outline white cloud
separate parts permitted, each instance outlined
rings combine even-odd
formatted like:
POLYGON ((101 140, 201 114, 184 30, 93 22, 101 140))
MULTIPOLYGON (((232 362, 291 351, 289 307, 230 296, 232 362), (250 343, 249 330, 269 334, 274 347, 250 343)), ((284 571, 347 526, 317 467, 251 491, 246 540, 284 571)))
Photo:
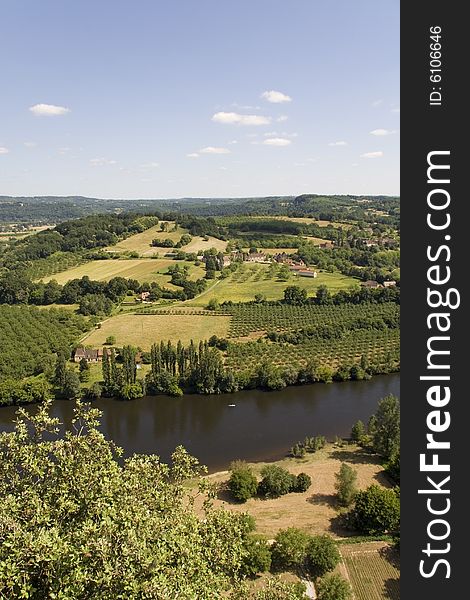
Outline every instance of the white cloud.
POLYGON ((377 99, 371 103, 371 106, 375 108, 379 107, 383 102, 383 99, 377 99))
POLYGON ((231 145, 237 144, 239 142, 236 140, 232 140, 228 143, 231 145))
POLYGON ((216 112, 212 117, 212 121, 225 124, 232 124, 248 126, 252 125, 256 126, 269 124, 272 118, 259 115, 244 115, 233 112, 216 112))
POLYGON ((102 158, 98 158, 90 159, 90 163, 92 167, 99 166, 109 166, 114 165, 118 162, 117 161, 108 159, 101 157, 102 158))
POLYGON ((331 141, 328 145, 332 147, 335 147, 346 146, 348 142, 341 140, 340 141, 332 142, 331 141))
POLYGON ((290 145, 291 144, 291 140, 284 138, 269 138, 261 142, 265 145, 281 147, 290 145))
POLYGON ((37 146, 37 143, 33 141, 27 141, 23 143, 24 146, 28 148, 32 148, 37 146))
POLYGON ((68 108, 64 107, 55 105, 46 104, 40 103, 42 104, 37 104, 30 107, 29 109, 34 115, 39 116, 57 116, 64 115, 72 111, 68 108))
POLYGON ((399 108, 395 108, 391 109, 391 112, 394 113, 400 113, 400 108, 398 107, 399 108))
POLYGON ((186 155, 186 157, 191 158, 198 158, 199 156, 199 154, 197 153, 190 153, 186 155))
POLYGON ((150 163, 145 163, 141 165, 140 166, 141 169, 149 170, 150 169, 155 169, 160 167, 160 164, 157 162, 148 162, 150 163))
POLYGON ((386 136, 391 135, 396 133, 396 130, 390 130, 384 129, 378 128, 380 129, 376 129, 369 132, 371 135, 378 136, 386 136))
POLYGON ((0 147, 0 155, 5 155, 9 153, 9 149, 5 147, 0 147))
POLYGON ((271 103, 284 103, 293 101, 291 97, 281 92, 273 90, 269 90, 271 91, 266 91, 260 96, 264 99, 271 103))
POLYGON ((279 116, 276 120, 278 122, 284 122, 288 120, 288 116, 284 115, 279 116))
POLYGON ((227 149, 222 147, 217 147, 207 146, 209 147, 202 148, 199 152, 203 154, 227 154, 231 151, 227 149))
POLYGON ((375 158, 379 158, 383 157, 383 151, 374 151, 372 152, 368 152, 361 155, 359 156, 362 158, 368 158, 372 159, 375 158))

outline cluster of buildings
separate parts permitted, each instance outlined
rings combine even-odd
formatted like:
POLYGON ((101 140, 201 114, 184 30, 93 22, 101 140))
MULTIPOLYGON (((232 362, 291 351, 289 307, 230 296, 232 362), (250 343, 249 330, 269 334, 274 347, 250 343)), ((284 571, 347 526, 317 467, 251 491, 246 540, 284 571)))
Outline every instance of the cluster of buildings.
POLYGON ((270 264, 274 262, 280 264, 286 264, 295 275, 307 277, 317 277, 317 272, 308 268, 304 261, 298 258, 294 259, 291 254, 284 252, 272 255, 261 252, 244 252, 236 250, 225 256, 224 257, 223 267, 228 267, 233 261, 238 261, 250 263, 270 264))
POLYGON ((393 287, 397 285, 397 282, 393 280, 388 281, 384 281, 381 285, 378 281, 369 280, 362 283, 361 286, 364 287, 371 289, 374 289, 383 287, 387 288, 389 287, 393 287))

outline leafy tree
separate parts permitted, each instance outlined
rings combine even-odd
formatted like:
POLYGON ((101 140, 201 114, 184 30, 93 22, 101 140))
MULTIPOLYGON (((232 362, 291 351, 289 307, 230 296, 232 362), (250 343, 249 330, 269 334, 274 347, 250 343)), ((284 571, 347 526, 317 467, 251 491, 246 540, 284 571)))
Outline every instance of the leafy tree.
POLYGON ((284 300, 286 304, 293 305, 302 305, 306 304, 307 300, 307 290, 298 286, 292 285, 294 286, 288 286, 284 291, 284 300))
POLYGON ((266 465, 261 471, 262 479, 258 485, 258 492, 259 494, 269 498, 275 498, 288 493, 294 489, 296 484, 296 476, 291 474, 285 469, 277 465, 266 465))
POLYGON ((234 499, 240 502, 245 502, 250 498, 256 495, 257 491, 257 480, 250 467, 245 463, 239 461, 232 466, 232 470, 228 484, 230 492, 234 499))
POLYGON ((267 297, 265 294, 261 293, 257 293, 256 295, 255 293, 254 299, 255 303, 257 303, 261 304, 267 301, 267 297))
POLYGON ((269 545, 265 536, 254 534, 249 534, 244 543, 244 549, 247 553, 242 562, 241 569, 241 573, 249 577, 254 577, 259 573, 269 571, 271 564, 271 553, 269 545))
POLYGON ((305 563, 307 548, 311 540, 311 536, 298 528, 291 527, 280 531, 276 535, 271 551, 273 563, 275 567, 281 570, 295 570, 303 567, 305 563))
POLYGON ((125 383, 122 387, 119 394, 123 400, 132 400, 137 399, 142 397, 144 393, 142 386, 139 381, 135 383, 125 383))
POLYGON ((62 389, 65 384, 66 370, 66 358, 63 353, 59 352, 56 359, 55 370, 54 383, 58 388, 62 389))
POLYGON ((302 472, 297 475, 295 487, 294 491, 300 493, 307 491, 311 485, 311 477, 307 474, 302 472))
POLYGON ((316 293, 315 299, 317 304, 322 305, 330 304, 332 300, 331 294, 326 285, 323 284, 318 286, 316 293))
POLYGON ((61 395, 68 399, 76 399, 80 397, 81 393, 80 378, 76 371, 72 369, 66 369, 64 380, 64 383, 61 389, 61 395))
POLYGON ((356 495, 353 509, 351 513, 351 521, 354 527, 361 532, 370 535, 375 535, 390 532, 394 532, 399 528, 400 514, 400 508, 399 493, 397 489, 387 489, 374 484, 363 491, 359 491, 356 495))
POLYGON ((389 459, 399 451, 400 441, 400 407, 399 400, 396 396, 390 395, 380 401, 376 414, 375 429, 373 435, 373 442, 374 450, 378 453, 389 459))
POLYGON ((339 472, 335 474, 336 479, 335 488, 337 491, 338 503, 343 506, 350 506, 352 503, 357 492, 356 482, 357 478, 357 474, 356 470, 346 463, 342 463, 339 472))
POLYGON ((338 574, 329 574, 324 577, 316 584, 317 598, 319 600, 350 600, 353 596, 350 584, 338 574))
POLYGON ((210 299, 207 305, 207 309, 213 311, 217 310, 219 307, 219 301, 215 298, 211 298, 213 299, 210 299))
POLYGON ((306 565, 308 571, 314 578, 321 577, 336 567, 340 560, 340 553, 334 540, 327 534, 323 535, 313 536, 308 545, 306 551, 306 565))
POLYGON ((102 393, 102 389, 101 385, 97 382, 94 382, 91 386, 86 392, 86 397, 91 400, 97 400, 101 397, 102 393))
POLYGON ((87 358, 81 358, 79 362, 79 372, 81 373, 85 371, 89 371, 90 369, 88 362, 86 359, 87 358))
POLYGON ((351 430, 351 440, 357 443, 361 443, 364 438, 366 434, 366 429, 364 423, 360 420, 358 420, 353 426, 351 430))
POLYGON ((388 475, 398 484, 400 483, 400 454, 398 451, 391 459, 386 465, 385 469, 388 475))
POLYGON ((116 343, 116 337, 113 335, 111 335, 107 337, 105 343, 107 345, 115 345, 116 343))
MULTIPOLYGON (((195 514, 185 482, 202 473, 197 461, 180 446, 173 454, 171 465, 162 464, 157 456, 135 455, 123 461, 118 460, 122 452, 98 430, 99 411, 77 402, 71 429, 60 440, 54 436, 59 420, 50 417, 51 402, 47 401, 32 417, 21 409, 14 432, 0 433, 0 514, 1 532, 0 557, 0 596, 7 598, 27 598, 34 600, 49 598, 85 598, 92 600, 107 598, 206 598, 221 600, 236 584, 246 551, 244 547, 249 525, 245 517, 204 504, 203 519, 195 514)), ((198 479, 200 487, 208 483, 198 479)))

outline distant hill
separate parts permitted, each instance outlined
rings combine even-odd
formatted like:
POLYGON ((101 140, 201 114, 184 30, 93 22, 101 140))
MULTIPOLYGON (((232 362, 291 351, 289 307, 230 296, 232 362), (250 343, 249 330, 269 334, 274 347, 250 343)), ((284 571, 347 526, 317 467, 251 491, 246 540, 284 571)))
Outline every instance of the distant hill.
POLYGON ((201 216, 246 215, 268 215, 309 216, 316 218, 330 220, 334 218, 362 218, 372 211, 382 212, 392 215, 399 215, 399 201, 398 197, 381 196, 327 195, 305 194, 300 196, 247 197, 243 198, 190 198, 168 199, 106 199, 77 196, 42 196, 22 197, 0 196, 0 223, 27 223, 35 225, 51 224, 92 214, 119 213, 128 211, 140 213, 150 213, 154 211, 164 211, 183 214, 192 214, 201 216))

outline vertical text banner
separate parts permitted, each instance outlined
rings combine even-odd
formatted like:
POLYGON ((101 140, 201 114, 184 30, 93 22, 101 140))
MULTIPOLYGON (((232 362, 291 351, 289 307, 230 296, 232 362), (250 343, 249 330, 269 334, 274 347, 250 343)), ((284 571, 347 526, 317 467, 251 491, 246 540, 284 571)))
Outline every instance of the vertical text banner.
POLYGON ((470 480, 468 454, 470 403, 467 381, 470 376, 468 337, 470 332, 467 302, 470 273, 470 203, 463 182, 470 172, 470 152, 463 144, 469 130, 467 92, 469 75, 465 60, 469 55, 462 5, 456 2, 429 1, 420 3, 401 3, 401 148, 402 298, 401 405, 402 409, 401 492, 402 513, 401 538, 401 600, 456 598, 467 597, 469 571, 466 547, 470 542, 470 492, 466 485, 470 480))

